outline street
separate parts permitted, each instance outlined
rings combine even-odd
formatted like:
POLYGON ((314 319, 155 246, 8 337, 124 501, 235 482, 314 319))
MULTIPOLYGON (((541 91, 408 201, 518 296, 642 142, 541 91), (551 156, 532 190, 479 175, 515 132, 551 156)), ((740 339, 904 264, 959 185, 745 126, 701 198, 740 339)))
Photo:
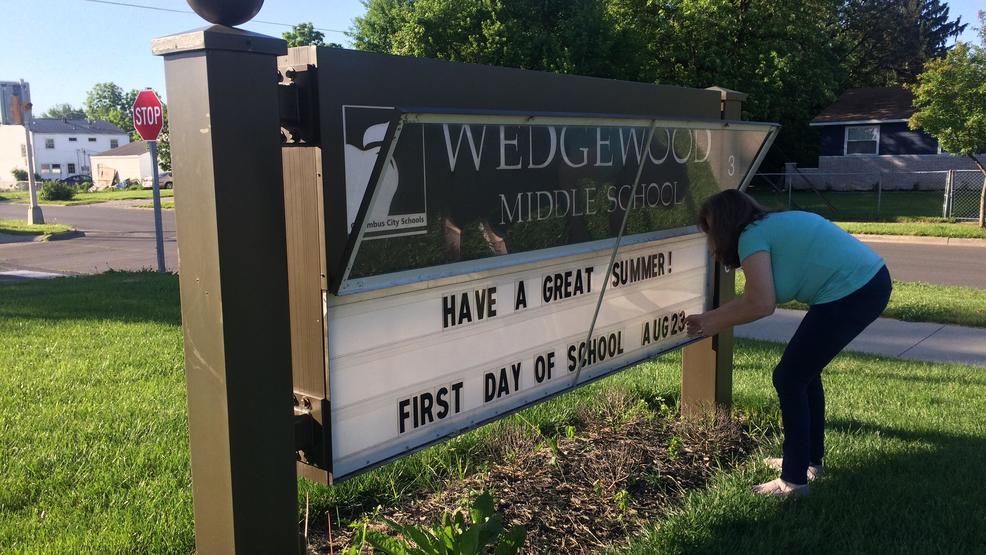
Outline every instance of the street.
POLYGON ((986 289, 986 247, 903 243, 875 242, 865 242, 884 258, 894 280, 908 282, 924 282, 943 285, 956 285, 986 289))
MULTIPOLYGON (((0 245, 0 272, 22 270, 71 274, 98 273, 112 269, 119 270, 153 269, 155 264, 153 212, 148 209, 129 208, 119 205, 100 204, 75 206, 43 206, 46 222, 68 224, 84 232, 85 236, 62 241, 42 242, 24 242, 0 245)), ((911 282, 918 281, 948 285, 959 285, 986 289, 986 247, 967 246, 866 242, 886 260, 894 280, 911 282)), ((169 271, 177 271, 178 265, 174 210, 163 210, 166 264, 169 271)), ((0 201, 0 218, 25 219, 27 205, 0 201)))
MULTIPOLYGON (((98 273, 110 270, 130 270, 155 269, 156 261, 153 210, 99 204, 75 206, 42 206, 46 223, 68 224, 85 233, 85 236, 66 240, 45 242, 23 242, 0 245, 0 272, 22 270, 68 274, 83 274, 98 273)), ((169 271, 177 271, 178 265, 174 210, 163 210, 162 214, 166 265, 169 271)), ((0 219, 24 219, 28 209, 27 205, 0 201, 0 219)))

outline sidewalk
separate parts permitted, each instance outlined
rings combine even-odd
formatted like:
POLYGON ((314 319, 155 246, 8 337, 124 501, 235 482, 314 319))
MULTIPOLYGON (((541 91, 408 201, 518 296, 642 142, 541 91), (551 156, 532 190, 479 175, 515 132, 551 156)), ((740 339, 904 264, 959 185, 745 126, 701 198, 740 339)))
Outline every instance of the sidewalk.
MULTIPOLYGON (((846 350, 904 359, 934 362, 951 362, 977 365, 986 367, 986 329, 929 323, 914 323, 885 318, 879 318, 848 346, 846 350)), ((796 310, 777 309, 771 317, 737 327, 735 331, 736 337, 786 343, 791 339, 805 312, 796 310)))

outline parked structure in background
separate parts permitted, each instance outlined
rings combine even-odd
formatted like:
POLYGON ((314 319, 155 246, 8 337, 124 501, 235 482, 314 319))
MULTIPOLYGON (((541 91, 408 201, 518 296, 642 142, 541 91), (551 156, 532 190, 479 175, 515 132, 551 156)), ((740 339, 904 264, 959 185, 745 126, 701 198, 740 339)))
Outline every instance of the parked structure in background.
POLYGON ((152 176, 152 162, 147 143, 143 141, 138 141, 113 149, 91 155, 91 166, 94 186, 98 189, 111 188, 115 182, 131 180, 143 183, 144 179, 152 176))
POLYGON ((820 132, 820 152, 817 168, 799 168, 793 163, 787 164, 785 172, 793 189, 846 190, 944 190, 947 184, 945 176, 949 170, 977 170, 976 166, 966 156, 957 156, 942 152, 935 138, 919 130, 910 130, 906 122, 915 111, 912 93, 903 87, 872 87, 847 90, 833 106, 829 106, 809 124, 820 132))
MULTIPOLYGON (((103 121, 71 120, 36 118, 31 124, 36 172, 45 180, 56 180, 75 175, 91 175, 91 156, 130 143, 129 135, 111 123, 103 121)), ((13 181, 12 169, 26 169, 26 150, 24 129, 22 125, 2 125, 0 129, 0 183, 13 181)))

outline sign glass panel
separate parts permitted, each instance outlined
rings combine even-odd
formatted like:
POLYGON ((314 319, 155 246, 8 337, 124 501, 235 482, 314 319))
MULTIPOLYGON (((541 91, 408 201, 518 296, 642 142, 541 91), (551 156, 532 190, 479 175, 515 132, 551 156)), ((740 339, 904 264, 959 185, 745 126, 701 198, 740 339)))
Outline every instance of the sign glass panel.
POLYGON ((525 259, 522 254, 559 248, 559 254, 595 250, 598 241, 615 238, 628 209, 625 237, 631 244, 657 232, 669 236, 692 232, 697 210, 705 198, 724 188, 735 188, 742 182, 773 126, 747 123, 665 121, 565 116, 526 117, 487 115, 409 114, 367 129, 362 140, 376 145, 361 164, 347 154, 347 197, 362 198, 362 205, 348 207, 352 231, 339 295, 514 264, 525 259))

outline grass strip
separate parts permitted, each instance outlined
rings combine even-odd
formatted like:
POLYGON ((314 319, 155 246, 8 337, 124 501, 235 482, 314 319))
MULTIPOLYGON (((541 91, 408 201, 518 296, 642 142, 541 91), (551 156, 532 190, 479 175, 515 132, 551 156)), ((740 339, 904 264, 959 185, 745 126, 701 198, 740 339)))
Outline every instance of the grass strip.
POLYGON ((0 233, 15 235, 45 235, 72 231, 73 227, 62 224, 29 224, 20 220, 0 219, 0 233))
POLYGON ((975 223, 916 222, 835 222, 838 226, 850 233, 857 234, 886 235, 961 238, 969 238, 986 239, 986 229, 978 227, 975 223))
MULTIPOLYGON (((38 199, 39 204, 68 206, 94 204, 115 200, 139 200, 152 198, 152 190, 114 190, 88 193, 77 193, 72 200, 64 201, 49 201, 38 199)), ((0 193, 0 201, 8 201, 23 204, 29 203, 28 193, 24 191, 6 192, 0 193)), ((174 193, 173 189, 161 189, 161 197, 173 197, 174 193)))
MULTIPOLYGON (((177 278, 146 271, 0 285, 0 465, 0 547, 16 553, 138 552, 191 553, 194 549, 184 380, 177 278)), ((733 472, 716 474, 711 489, 689 495, 684 506, 630 546, 636 552, 727 551, 776 553, 798 544, 802 551, 899 551, 913 541, 911 552, 934 544, 956 553, 981 550, 986 531, 986 490, 976 487, 986 450, 986 381, 981 368, 915 363, 846 353, 826 373, 830 411, 829 476, 810 498, 789 503, 754 498, 746 492, 750 483, 771 477, 763 467, 750 463, 733 472)), ((396 504, 426 492, 438 491, 484 467, 492 445, 519 427, 549 437, 564 432, 588 411, 601 414, 615 406, 642 406, 659 414, 675 407, 680 381, 680 353, 672 353, 330 488, 301 481, 300 496, 310 493, 316 523, 330 510, 335 522, 361 517, 378 505, 396 504)), ((781 352, 779 345, 739 340, 736 345, 735 400, 756 432, 777 431, 778 410, 769 375, 781 352)))
MULTIPOLYGON (((175 204, 173 201, 167 202, 162 201, 161 206, 162 209, 174 209, 175 204)), ((152 202, 143 204, 136 205, 136 208, 153 209, 154 206, 152 202)))
MULTIPOLYGON (((910 322, 928 322, 976 327, 986 327, 986 290, 960 286, 940 285, 917 282, 906 282, 894 281, 891 299, 882 316, 910 322)), ((745 287, 745 277, 742 271, 736 271, 736 293, 741 295, 745 287)), ((793 301, 780 306, 783 308, 805 310, 809 307, 805 304, 793 301)))

